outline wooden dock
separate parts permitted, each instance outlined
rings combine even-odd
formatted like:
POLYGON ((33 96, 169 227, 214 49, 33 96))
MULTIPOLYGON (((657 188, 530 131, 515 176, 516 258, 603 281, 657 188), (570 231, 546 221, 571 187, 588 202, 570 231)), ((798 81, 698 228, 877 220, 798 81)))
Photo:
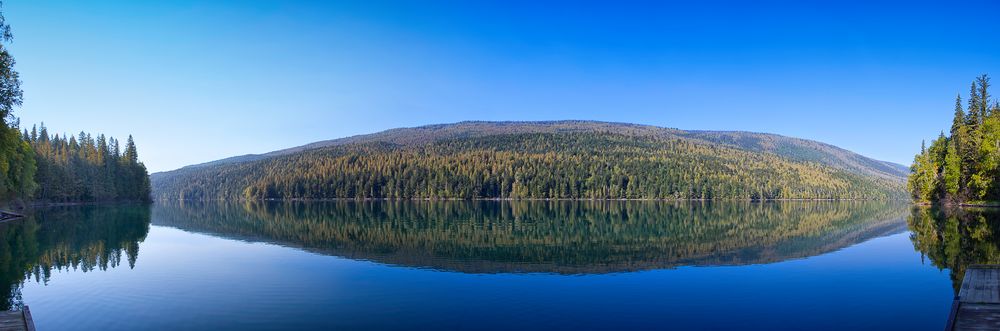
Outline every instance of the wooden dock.
POLYGON ((945 330, 1000 330, 1000 265, 974 265, 967 268, 958 296, 954 299, 948 321, 945 330))
POLYGON ((27 305, 22 310, 16 311, 0 311, 0 331, 35 331, 34 323, 27 305))

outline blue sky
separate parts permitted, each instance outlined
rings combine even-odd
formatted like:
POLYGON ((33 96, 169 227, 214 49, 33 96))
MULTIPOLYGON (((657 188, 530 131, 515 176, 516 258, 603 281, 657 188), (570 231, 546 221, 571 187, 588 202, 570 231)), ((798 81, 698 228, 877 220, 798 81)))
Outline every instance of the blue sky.
POLYGON ((749 4, 722 2, 566 2, 508 1, 486 2, 379 1, 327 2, 257 1, 5 1, 3 10, 16 35, 11 48, 23 80, 25 103, 16 113, 24 124, 43 122, 54 132, 101 132, 121 138, 133 133, 143 161, 155 172, 235 155, 265 152, 312 142, 399 127, 471 120, 541 120, 580 119, 639 123, 686 129, 740 130, 775 133, 831 143, 871 157, 908 164, 924 138, 930 139, 949 125, 955 93, 967 93, 970 80, 982 73, 1000 74, 1000 4, 993 2, 756 2, 749 4))

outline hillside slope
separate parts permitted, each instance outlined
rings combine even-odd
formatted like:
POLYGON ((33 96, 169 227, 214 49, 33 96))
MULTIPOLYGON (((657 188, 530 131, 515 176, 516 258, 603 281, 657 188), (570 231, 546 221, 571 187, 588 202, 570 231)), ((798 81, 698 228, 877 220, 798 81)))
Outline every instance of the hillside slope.
POLYGON ((154 174, 152 178, 155 199, 287 199, 370 198, 574 198, 706 199, 717 198, 751 199, 802 198, 901 198, 906 169, 898 165, 875 160, 827 144, 775 135, 743 132, 691 131, 632 124, 580 121, 550 122, 467 122, 398 129, 320 142, 259 155, 246 155, 154 174))

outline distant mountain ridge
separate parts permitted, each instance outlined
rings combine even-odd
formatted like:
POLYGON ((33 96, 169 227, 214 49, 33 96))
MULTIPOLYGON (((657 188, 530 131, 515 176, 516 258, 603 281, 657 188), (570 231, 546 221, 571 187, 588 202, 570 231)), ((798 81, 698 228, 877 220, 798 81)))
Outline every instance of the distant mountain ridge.
MULTIPOLYGON (((155 188, 186 174, 222 167, 255 163, 281 157, 287 157, 326 150, 378 145, 390 149, 411 149, 462 141, 493 140, 499 137, 523 137, 534 135, 567 137, 577 135, 601 137, 611 136, 622 137, 647 144, 640 148, 659 149, 658 145, 667 142, 686 142, 712 149, 725 148, 741 151, 750 155, 772 155, 792 163, 808 165, 814 164, 867 178, 876 178, 902 186, 909 171, 907 167, 894 163, 872 159, 826 143, 772 134, 736 131, 716 131, 684 130, 638 124, 569 120, 565 121, 501 122, 472 121, 385 130, 380 132, 322 141, 262 154, 243 155, 190 166, 171 171, 156 173, 151 176, 155 188)), ((494 146, 476 145, 483 150, 504 150, 506 145, 494 146)), ((165 197, 161 189, 155 196, 165 197)), ((553 147, 557 149, 571 146, 562 145, 553 147)), ((516 142, 523 145, 527 142, 516 142)))
POLYGON ((910 169, 906 166, 896 163, 869 158, 842 148, 821 142, 772 134, 736 131, 686 131, 689 137, 750 150, 773 153, 798 161, 815 162, 842 169, 893 178, 904 178, 910 173, 910 169))
POLYGON ((427 125, 409 128, 396 128, 375 133, 358 135, 315 142, 295 147, 259 154, 247 154, 184 167, 194 167, 251 161, 308 150, 332 146, 380 141, 406 145, 437 139, 490 135, 504 133, 534 133, 558 131, 576 131, 603 130, 609 132, 674 136, 733 146, 738 148, 772 153, 800 161, 810 161, 840 168, 904 179, 909 173, 909 167, 900 164, 869 158, 839 147, 816 141, 773 134, 742 131, 686 130, 637 124, 593 121, 564 120, 566 121, 527 121, 523 122, 509 121, 500 122, 484 121, 465 121, 452 124, 441 124, 427 125), (622 132, 616 130, 622 128, 633 129, 622 132))

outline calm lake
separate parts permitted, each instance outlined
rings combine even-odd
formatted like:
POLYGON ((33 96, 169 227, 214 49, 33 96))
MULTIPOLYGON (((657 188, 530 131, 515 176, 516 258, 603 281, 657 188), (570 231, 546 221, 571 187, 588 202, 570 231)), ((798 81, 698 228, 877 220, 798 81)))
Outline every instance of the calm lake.
POLYGON ((62 207, 39 210, 22 220, 0 224, 0 281, 10 288, 1 302, 7 306, 29 305, 39 330, 222 330, 349 329, 604 329, 641 328, 674 329, 942 330, 957 286, 967 264, 1000 261, 1000 216, 982 211, 942 211, 884 202, 536 202, 427 202, 159 203, 150 206, 128 205, 62 207))

